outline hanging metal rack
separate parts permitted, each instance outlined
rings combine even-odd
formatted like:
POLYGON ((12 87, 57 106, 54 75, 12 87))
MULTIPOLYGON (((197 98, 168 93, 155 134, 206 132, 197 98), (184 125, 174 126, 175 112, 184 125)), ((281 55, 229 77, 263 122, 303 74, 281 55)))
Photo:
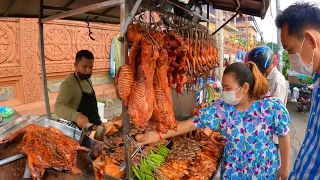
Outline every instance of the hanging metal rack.
MULTIPOLYGON (((123 18, 121 25, 121 30, 119 39, 122 41, 121 53, 123 58, 122 60, 122 64, 128 63, 128 44, 126 40, 125 35, 127 29, 129 25, 132 21, 136 21, 135 16, 138 10, 147 11, 151 11, 149 12, 155 11, 159 13, 162 21, 158 22, 138 22, 140 23, 144 23, 150 26, 165 26, 166 28, 177 29, 184 31, 189 31, 191 29, 209 32, 209 28, 199 24, 194 23, 180 17, 178 17, 174 14, 170 12, 165 11, 159 7, 154 7, 150 8, 150 6, 141 4, 142 2, 138 0, 134 5, 130 13, 125 20, 123 18), (164 25, 167 21, 168 24, 164 25), (139 4, 140 8, 137 8, 139 4), (175 23, 179 21, 181 23, 175 23), (164 22, 163 20, 168 20, 164 22)), ((132 163, 131 158, 131 153, 130 151, 131 143, 136 144, 135 140, 129 135, 130 129, 130 123, 129 118, 127 113, 127 107, 123 104, 123 121, 124 121, 123 125, 124 133, 125 153, 125 157, 126 167, 131 167, 132 163)), ((131 168, 126 168, 126 179, 131 179, 132 171, 131 173, 131 168)), ((124 4, 120 7, 126 9, 128 5, 124 4)), ((201 18, 209 22, 210 20, 201 16, 201 18)), ((149 36, 152 41, 156 44, 156 43, 151 36, 149 36)), ((159 171, 155 171, 161 176, 159 177, 163 177, 159 171)), ((169 2, 166 0, 164 0, 164 2, 169 2)), ((199 17, 201 15, 195 14, 199 17)), ((189 13, 193 13, 191 10, 189 13)), ((148 35, 148 31, 146 28, 146 30, 148 35)), ((203 93, 205 98, 205 91, 204 93, 203 93)), ((127 12, 129 11, 124 11, 127 12)), ((209 18, 209 13, 208 16, 209 18)))

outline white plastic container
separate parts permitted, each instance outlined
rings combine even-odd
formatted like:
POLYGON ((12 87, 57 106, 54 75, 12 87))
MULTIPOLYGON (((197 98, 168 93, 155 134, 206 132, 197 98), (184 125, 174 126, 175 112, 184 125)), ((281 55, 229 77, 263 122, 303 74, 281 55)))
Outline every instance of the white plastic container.
POLYGON ((296 99, 296 101, 299 97, 299 89, 296 87, 294 87, 293 90, 293 95, 292 93, 293 99, 296 99))
POLYGON ((100 102, 97 102, 98 112, 102 122, 106 122, 108 120, 104 119, 104 110, 105 104, 100 102))

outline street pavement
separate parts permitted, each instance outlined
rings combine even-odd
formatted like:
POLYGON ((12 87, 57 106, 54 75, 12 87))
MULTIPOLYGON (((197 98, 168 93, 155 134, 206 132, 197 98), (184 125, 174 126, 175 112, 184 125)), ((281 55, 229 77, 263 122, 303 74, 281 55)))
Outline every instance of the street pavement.
POLYGON ((291 120, 291 123, 289 124, 291 141, 290 163, 290 170, 293 168, 294 162, 296 158, 300 148, 303 142, 307 125, 308 119, 308 114, 310 113, 304 113, 298 112, 296 107, 295 103, 289 102, 287 104, 287 108, 289 112, 291 120))
POLYGON ((122 112, 122 101, 119 99, 113 99, 113 104, 111 106, 105 107, 104 116, 105 119, 111 120, 113 117, 120 116, 122 112))

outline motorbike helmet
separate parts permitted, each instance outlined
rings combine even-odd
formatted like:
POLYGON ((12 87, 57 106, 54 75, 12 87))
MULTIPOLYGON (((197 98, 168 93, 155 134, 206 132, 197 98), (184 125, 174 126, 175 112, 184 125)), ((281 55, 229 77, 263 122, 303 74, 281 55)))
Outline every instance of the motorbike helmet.
POLYGON ((262 73, 265 73, 268 68, 273 64, 273 54, 271 50, 268 46, 260 46, 262 47, 257 47, 251 50, 248 55, 247 57, 247 61, 255 63, 259 69, 262 73))

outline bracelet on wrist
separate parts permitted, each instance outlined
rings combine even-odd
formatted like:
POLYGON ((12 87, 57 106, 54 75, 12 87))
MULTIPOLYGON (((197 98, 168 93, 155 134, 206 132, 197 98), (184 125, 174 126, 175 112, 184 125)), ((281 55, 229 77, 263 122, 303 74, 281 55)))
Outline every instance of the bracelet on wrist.
POLYGON ((159 132, 158 131, 159 137, 161 141, 164 140, 162 134, 159 132))

